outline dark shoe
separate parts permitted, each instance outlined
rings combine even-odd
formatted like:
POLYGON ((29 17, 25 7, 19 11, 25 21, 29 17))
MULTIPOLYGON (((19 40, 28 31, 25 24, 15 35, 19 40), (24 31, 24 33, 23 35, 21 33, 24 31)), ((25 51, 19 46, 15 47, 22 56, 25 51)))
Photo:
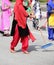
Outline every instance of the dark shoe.
POLYGON ((54 38, 51 40, 54 41, 54 38))
POLYGON ((9 34, 3 34, 3 36, 5 36, 9 37, 11 35, 9 34))
POLYGON ((52 40, 52 38, 47 38, 50 40, 52 40))
POLYGON ((4 32, 2 31, 0 31, 1 34, 4 34, 4 32))

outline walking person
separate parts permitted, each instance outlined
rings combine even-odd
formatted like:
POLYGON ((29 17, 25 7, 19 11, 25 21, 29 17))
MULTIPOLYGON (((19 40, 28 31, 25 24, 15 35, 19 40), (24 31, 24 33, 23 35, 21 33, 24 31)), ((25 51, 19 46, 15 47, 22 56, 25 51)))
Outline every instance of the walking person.
POLYGON ((54 40, 54 0, 50 0, 47 4, 47 15, 48 27, 48 39, 50 40, 54 40))
POLYGON ((27 17, 32 17, 30 14, 29 16, 25 9, 23 5, 23 1, 25 0, 16 0, 16 2, 14 8, 14 19, 16 27, 15 25, 14 30, 13 39, 10 45, 10 50, 13 54, 15 51, 16 53, 15 48, 17 45, 20 39, 20 42, 22 42, 22 52, 26 53, 27 55, 28 53, 28 51, 27 50, 29 45, 28 42, 29 38, 31 38, 33 42, 34 40, 35 42, 35 38, 30 31, 27 25, 27 17))
POLYGON ((33 18, 33 27, 36 29, 38 29, 39 25, 40 15, 41 17, 41 11, 40 4, 39 0, 33 0, 32 4, 33 6, 33 10, 34 14, 36 17, 37 18, 33 18))
POLYGON ((10 6, 11 4, 9 0, 2 0, 2 9, 1 7, 2 13, 2 29, 4 33, 3 35, 5 36, 9 36, 10 32, 10 21, 11 11, 10 6))

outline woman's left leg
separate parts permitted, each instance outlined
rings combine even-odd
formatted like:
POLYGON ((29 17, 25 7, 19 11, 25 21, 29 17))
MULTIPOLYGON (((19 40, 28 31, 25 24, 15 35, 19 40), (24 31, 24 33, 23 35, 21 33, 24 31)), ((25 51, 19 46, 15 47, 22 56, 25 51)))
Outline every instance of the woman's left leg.
POLYGON ((48 38, 49 40, 53 39, 53 29, 48 27, 48 38))
POLYGON ((27 53, 28 45, 28 39, 29 41, 28 36, 25 37, 23 37, 21 38, 22 46, 22 51, 27 54, 28 52, 27 53))

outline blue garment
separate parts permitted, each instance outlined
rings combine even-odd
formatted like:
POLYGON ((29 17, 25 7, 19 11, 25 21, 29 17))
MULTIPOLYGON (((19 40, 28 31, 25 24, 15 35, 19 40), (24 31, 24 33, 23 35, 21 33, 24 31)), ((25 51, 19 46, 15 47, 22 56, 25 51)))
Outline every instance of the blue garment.
POLYGON ((47 11, 51 13, 52 11, 53 8, 54 10, 54 4, 52 0, 50 0, 47 4, 47 11))
MULTIPOLYGON (((54 2, 53 4, 52 0, 50 0, 47 4, 47 20, 53 12, 52 13, 52 9, 54 9, 54 2)), ((48 25, 48 39, 54 39, 54 28, 50 28, 49 26, 49 22, 48 25)))
POLYGON ((47 13, 48 11, 47 16, 49 17, 52 12, 53 14, 52 9, 54 9, 54 4, 52 0, 50 0, 47 4, 47 13))
POLYGON ((48 26, 48 39, 54 39, 53 35, 54 37, 54 29, 53 28, 49 28, 48 26))
POLYGON ((48 3, 48 5, 52 7, 53 10, 54 8, 54 4, 52 0, 50 0, 48 3))

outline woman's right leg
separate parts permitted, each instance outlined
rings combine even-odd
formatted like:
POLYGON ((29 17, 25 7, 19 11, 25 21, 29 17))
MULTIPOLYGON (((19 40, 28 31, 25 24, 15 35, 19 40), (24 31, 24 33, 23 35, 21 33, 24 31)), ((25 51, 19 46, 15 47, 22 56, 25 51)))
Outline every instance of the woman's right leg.
POLYGON ((16 25, 15 31, 12 42, 11 43, 10 49, 14 51, 14 49, 17 45, 20 38, 18 30, 18 26, 16 25))

